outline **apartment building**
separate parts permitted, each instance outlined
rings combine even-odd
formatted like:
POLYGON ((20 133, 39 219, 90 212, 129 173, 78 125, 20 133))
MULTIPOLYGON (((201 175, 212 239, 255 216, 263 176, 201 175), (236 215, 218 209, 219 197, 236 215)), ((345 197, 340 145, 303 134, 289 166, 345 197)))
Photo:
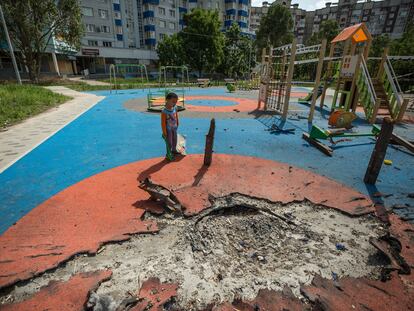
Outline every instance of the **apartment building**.
POLYGON ((139 63, 149 65, 157 58, 155 51, 147 48, 142 28, 143 24, 142 11, 140 5, 144 0, 81 0, 82 21, 85 27, 85 34, 81 41, 81 50, 76 54, 77 62, 77 71, 88 69, 91 74, 100 73, 107 73, 109 64, 118 63, 139 63))
POLYGON ((184 27, 183 15, 192 9, 199 8, 210 10, 217 10, 224 29, 228 28, 233 22, 237 22, 243 32, 249 33, 250 0, 81 0, 83 21, 86 29, 86 34, 81 44, 87 46, 98 46, 118 48, 138 48, 153 49, 163 37, 177 32, 184 27))
POLYGON ((267 2, 263 2, 261 7, 251 7, 250 18, 250 30, 253 32, 257 32, 259 28, 261 19, 263 18, 263 16, 267 14, 269 6, 269 3, 267 2))
MULTIPOLYGON (((292 0, 276 0, 275 2, 290 8, 294 22, 294 33, 297 38, 299 43, 304 43, 310 38, 312 34, 319 31, 320 24, 325 20, 336 20, 341 29, 359 23, 364 22, 372 34, 375 35, 386 33, 392 38, 399 38, 406 28, 409 22, 413 20, 414 8, 414 0, 385 0, 381 1, 359 0, 338 0, 338 2, 326 2, 325 7, 312 11, 307 11, 299 8, 299 4, 292 4, 292 0)), ((251 20, 252 30, 257 31, 261 17, 251 14, 251 20)), ((263 2, 262 9, 269 7, 268 2, 263 2)), ((252 7, 252 12, 260 11, 260 8, 252 7)))
POLYGON ((233 22, 237 22, 240 27, 242 32, 249 33, 250 0, 141 0, 143 3, 143 15, 145 44, 147 48, 154 48, 158 40, 162 40, 164 36, 169 35, 183 29, 184 25, 183 15, 195 8, 200 8, 208 10, 217 10, 224 30, 230 27, 233 22))
MULTIPOLYGON (((183 15, 195 8, 218 11, 223 31, 229 28, 233 22, 238 23, 243 33, 250 34, 250 12, 251 0, 80 0, 80 4, 85 33, 81 41, 81 47, 79 51, 75 51, 69 55, 59 53, 59 49, 48 50, 42 63, 45 67, 42 72, 58 73, 58 68, 53 64, 51 55, 55 55, 62 74, 77 74, 86 69, 92 74, 108 74, 110 64, 124 63, 154 65, 157 59, 156 46, 165 36, 169 36, 185 28, 183 15)), ((3 57, 0 66, 9 63, 7 57, 3 57)))

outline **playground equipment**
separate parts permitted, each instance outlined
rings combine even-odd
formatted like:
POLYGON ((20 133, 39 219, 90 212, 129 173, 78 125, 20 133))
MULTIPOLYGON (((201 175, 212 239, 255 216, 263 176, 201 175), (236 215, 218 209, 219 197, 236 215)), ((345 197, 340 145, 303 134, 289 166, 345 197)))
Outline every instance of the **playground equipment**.
MULTIPOLYGON (((189 76, 188 71, 188 67, 186 66, 161 66, 159 69, 159 83, 160 87, 166 87, 167 85, 167 72, 170 70, 174 71, 173 72, 177 71, 177 70, 181 72, 181 83, 184 85, 186 83, 190 86, 189 76)), ((180 82, 179 80, 176 80, 175 83, 180 82)))
POLYGON ((336 85, 331 110, 334 111, 338 109, 355 112, 358 105, 362 106, 367 121, 371 124, 375 122, 380 107, 387 108, 394 122, 401 121, 408 104, 408 98, 404 98, 391 63, 392 57, 387 56, 387 48, 384 52, 375 78, 371 78, 367 65, 368 55, 372 38, 365 24, 361 23, 344 29, 340 34, 331 41, 329 56, 325 57, 327 43, 324 39, 321 44, 307 47, 302 45, 297 45, 295 39, 292 44, 276 48, 271 47, 267 56, 265 48, 262 53, 262 71, 259 95, 259 107, 263 101, 265 110, 270 110, 282 115, 282 119, 286 119, 289 106, 291 84, 296 84, 292 79, 295 66, 304 64, 317 63, 315 82, 310 82, 313 86, 313 90, 307 97, 300 99, 299 103, 310 104, 308 121, 312 122, 317 99, 320 98, 320 108, 323 109, 327 89, 335 79, 336 85), (318 58, 308 59, 295 59, 299 54, 319 53, 318 58), (328 61, 326 73, 322 76, 325 61, 328 61), (281 62, 273 63, 273 59, 281 58, 281 62), (274 56, 274 51, 280 54, 274 56))
POLYGON ((329 125, 334 127, 337 128, 344 128, 348 129, 352 127, 352 121, 354 121, 357 117, 355 113, 349 111, 337 110, 333 112, 332 112, 329 118, 328 123, 329 125))
POLYGON ((111 94, 114 89, 116 94, 118 89, 117 79, 117 75, 122 75, 124 79, 132 78, 136 78, 140 76, 142 85, 149 82, 148 77, 146 65, 140 64, 111 64, 109 68, 110 90, 111 94))
POLYGON ((374 136, 378 136, 381 130, 378 125, 373 125, 372 129, 370 133, 360 133, 346 132, 346 129, 325 130, 313 124, 309 133, 303 133, 302 138, 308 142, 311 145, 317 148, 318 150, 331 157, 333 154, 333 150, 331 147, 324 144, 318 140, 330 140, 331 144, 335 145, 336 143, 347 140, 346 137, 352 137, 354 138, 359 137, 374 136), (338 141, 334 142, 332 138, 343 138, 338 141))
POLYGON ((262 53, 262 60, 263 68, 267 69, 262 73, 261 88, 259 92, 259 103, 264 102, 264 109, 274 111, 282 115, 282 119, 286 120, 289 107, 291 85, 296 83, 292 81, 294 72, 294 66, 297 65, 318 62, 317 69, 316 80, 311 82, 296 82, 301 84, 306 83, 314 85, 314 90, 306 97, 306 102, 311 101, 311 107, 309 117, 310 122, 313 117, 313 113, 318 94, 321 95, 320 86, 320 79, 322 71, 325 51, 326 47, 326 40, 323 40, 322 45, 305 46, 296 44, 296 38, 291 45, 287 45, 280 47, 274 49, 270 48, 269 56, 264 49, 262 53), (297 55, 309 54, 310 53, 319 53, 319 59, 312 59, 296 60, 297 55), (273 58, 280 58, 281 62, 273 64, 273 58), (279 55, 274 55, 274 52, 279 53, 279 55))
MULTIPOLYGON (((380 107, 387 108, 394 122, 401 121, 405 112, 408 102, 403 96, 391 64, 387 55, 388 49, 385 50, 378 69, 376 77, 372 78, 368 70, 367 64, 369 51, 372 41, 372 37, 364 23, 361 23, 344 29, 340 34, 331 41, 331 46, 329 57, 332 58, 337 47, 342 50, 340 69, 340 74, 336 81, 336 87, 331 109, 333 111, 339 107, 347 111, 356 111, 359 103, 363 108, 367 121, 372 124, 376 122, 378 111, 380 107)), ((321 98, 321 107, 323 106, 329 78, 332 73, 332 64, 329 60, 327 73, 321 98)))
POLYGON ((165 97, 168 93, 173 92, 178 95, 177 110, 180 111, 185 110, 185 95, 184 86, 186 79, 189 86, 189 81, 188 68, 185 66, 161 66, 159 70, 159 91, 154 91, 150 89, 147 95, 148 111, 160 112, 164 108, 165 102, 165 97), (171 70, 181 70, 181 75, 182 85, 181 89, 167 89, 167 71, 171 70))
POLYGON ((369 133, 351 133, 347 132, 343 129, 331 130, 324 130, 316 125, 312 125, 312 126, 311 130, 309 134, 311 139, 325 139, 323 140, 330 139, 336 137, 336 138, 341 137, 361 137, 374 136, 378 135, 380 131, 380 127, 377 125, 373 125, 372 127, 372 131, 369 133))
POLYGON ((157 112, 161 112, 165 105, 165 98, 168 93, 173 92, 177 94, 178 95, 178 99, 176 107, 177 111, 181 111, 185 110, 185 93, 183 89, 181 90, 168 89, 164 89, 162 90, 155 91, 149 90, 149 91, 147 95, 147 100, 148 106, 147 110, 150 111, 157 112))

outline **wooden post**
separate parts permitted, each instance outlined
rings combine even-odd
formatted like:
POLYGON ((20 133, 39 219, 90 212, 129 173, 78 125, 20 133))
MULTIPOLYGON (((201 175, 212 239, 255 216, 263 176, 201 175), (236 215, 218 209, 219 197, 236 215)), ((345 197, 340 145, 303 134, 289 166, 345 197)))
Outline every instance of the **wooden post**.
POLYGON ((265 63, 266 54, 266 50, 264 47, 262 50, 261 61, 262 65, 266 64, 265 63))
POLYGON ((349 95, 349 102, 350 104, 348 108, 351 108, 353 112, 355 112, 358 104, 358 96, 354 96, 354 93, 358 91, 356 87, 357 86, 357 82, 360 70, 360 66, 362 61, 362 57, 361 53, 358 57, 358 58, 354 74, 353 78, 349 95))
POLYGON ((378 79, 380 79, 384 71, 384 65, 387 59, 388 55, 389 48, 387 47, 386 46, 383 52, 382 56, 378 69, 376 77, 378 79))
POLYGON ((392 135, 393 129, 393 121, 387 117, 383 119, 382 127, 370 159, 364 179, 364 182, 368 184, 375 184, 385 157, 388 144, 392 135))
POLYGON ((320 51, 318 64, 317 66, 317 70, 314 88, 312 98, 310 110, 308 118, 308 122, 312 122, 317 98, 318 90, 319 92, 320 80, 324 62, 325 52, 327 43, 327 39, 323 39, 320 51))
MULTIPOLYGON (((402 106, 401 106, 397 117, 396 122, 401 122, 403 118, 408 105, 409 100, 408 98, 404 98, 403 101, 402 106)), ((397 95, 398 97, 398 94, 397 95)))
POLYGON ((283 50, 282 62, 281 71, 278 88, 278 92, 277 107, 278 111, 280 109, 280 105, 282 98, 283 83, 285 83, 285 76, 286 58, 286 52, 287 51, 283 50))
POLYGON ((213 146, 214 142, 215 124, 215 118, 211 119, 209 131, 207 135, 206 136, 205 153, 204 156, 204 165, 206 166, 210 166, 212 161, 213 146))
POLYGON ((283 108, 282 120, 286 120, 289 106, 290 95, 292 78, 293 78, 294 66, 296 51, 297 40, 298 39, 294 38, 292 44, 290 55, 290 62, 288 70, 287 78, 286 83, 286 90, 283 108))
POLYGON ((327 70, 325 77, 323 90, 321 96, 320 104, 320 108, 323 108, 324 103, 328 86, 328 80, 330 77, 332 73, 332 62, 331 58, 333 57, 335 47, 335 43, 332 43, 331 46, 329 54, 329 59, 328 63, 327 70))
POLYGON ((269 54, 267 62, 268 66, 269 73, 268 71, 269 82, 270 80, 271 82, 273 75, 274 71, 273 68, 273 48, 272 44, 269 48, 269 54))
POLYGON ((364 50, 364 54, 363 54, 365 62, 369 61, 368 60, 369 52, 371 47, 372 41, 372 40, 370 37, 367 42, 364 50))

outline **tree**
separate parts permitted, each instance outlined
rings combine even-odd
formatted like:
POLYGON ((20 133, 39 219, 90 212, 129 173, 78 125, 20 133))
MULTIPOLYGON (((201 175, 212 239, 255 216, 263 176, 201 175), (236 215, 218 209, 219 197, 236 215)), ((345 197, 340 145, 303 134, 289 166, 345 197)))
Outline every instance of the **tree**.
POLYGON ((238 24, 234 22, 225 34, 224 45, 224 56, 223 61, 221 67, 223 73, 229 77, 236 78, 244 74, 248 73, 250 68, 254 67, 255 62, 255 58, 253 50, 253 44, 252 40, 241 34, 240 28, 238 24))
POLYGON ((260 49, 265 48, 271 45, 274 47, 277 47, 291 42, 293 37, 293 20, 289 9, 284 6, 277 4, 273 3, 269 8, 268 12, 261 20, 258 32, 256 33, 257 37, 257 47, 260 49))
POLYGON ((382 35, 375 36, 373 39, 372 44, 370 50, 370 56, 375 57, 381 57, 383 53, 385 47, 389 46, 391 42, 391 41, 388 35, 386 34, 380 34, 382 35))
POLYGON ((327 20, 322 22, 321 23, 318 32, 313 33, 311 37, 308 41, 309 46, 310 45, 319 44, 321 43, 323 39, 327 39, 328 46, 329 48, 330 43, 339 33, 340 32, 340 28, 336 20, 327 20))
MULTIPOLYGON (((390 55, 407 56, 414 55, 414 24, 412 21, 407 27, 401 38, 393 41, 390 45, 390 55)), ((397 60, 392 62, 392 64, 397 76, 399 76, 398 80, 401 87, 404 91, 413 90, 414 80, 414 60, 397 60)))
POLYGON ((178 34, 172 34, 174 35, 164 37, 164 39, 159 42, 156 50, 159 58, 159 63, 163 66, 180 66, 184 64, 183 55, 183 43, 181 37, 178 36, 178 34))
POLYGON ((29 77, 32 81, 37 82, 40 72, 42 54, 46 52, 47 47, 51 45, 54 37, 72 48, 79 48, 80 44, 80 39, 83 33, 83 27, 81 21, 81 14, 78 0, 2 0, 2 5, 5 17, 12 43, 17 51, 16 56, 29 70, 29 77))
POLYGON ((395 55, 402 55, 406 56, 410 55, 414 55, 414 22, 411 22, 407 27, 403 34, 403 36, 399 39, 393 41, 391 45, 391 50, 394 56, 395 55))
POLYGON ((221 62, 223 57, 223 46, 224 40, 223 35, 220 30, 221 25, 217 11, 204 10, 200 9, 194 9, 189 13, 184 15, 185 28, 179 34, 182 41, 182 47, 185 52, 185 59, 192 68, 198 70, 200 77, 204 69, 214 70, 221 62))

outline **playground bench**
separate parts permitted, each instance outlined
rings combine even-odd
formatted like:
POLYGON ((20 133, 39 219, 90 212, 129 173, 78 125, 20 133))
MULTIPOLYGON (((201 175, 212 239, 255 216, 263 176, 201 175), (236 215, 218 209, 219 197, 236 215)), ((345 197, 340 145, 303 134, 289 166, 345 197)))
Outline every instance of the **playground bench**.
POLYGON ((197 79, 197 85, 200 87, 206 87, 210 86, 211 82, 210 84, 210 79, 197 79))

